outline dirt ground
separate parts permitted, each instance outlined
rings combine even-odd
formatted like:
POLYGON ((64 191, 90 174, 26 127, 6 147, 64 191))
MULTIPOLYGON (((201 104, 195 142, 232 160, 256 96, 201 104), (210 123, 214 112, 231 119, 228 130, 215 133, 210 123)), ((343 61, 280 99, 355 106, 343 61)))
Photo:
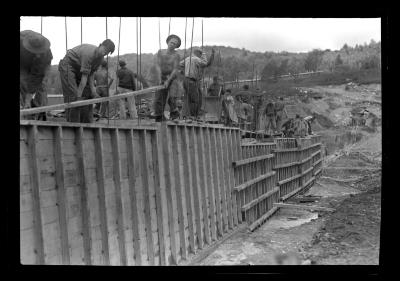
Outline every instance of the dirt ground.
MULTIPOLYGON (((344 135, 348 128, 343 127, 341 118, 335 119, 331 112, 337 109, 329 109, 320 101, 316 101, 322 105, 315 110, 325 115, 335 123, 335 127, 325 129, 321 132, 327 139, 332 141, 331 151, 324 161, 324 169, 322 175, 304 196, 311 195, 321 197, 318 201, 307 203, 301 203, 295 198, 286 203, 306 204, 334 208, 334 212, 313 212, 305 210, 282 208, 264 224, 253 232, 245 230, 235 235, 223 243, 212 253, 197 265, 265 265, 288 264, 361 265, 379 265, 381 197, 381 131, 380 126, 371 132, 360 131, 358 138, 349 137, 336 138, 334 133, 344 135)), ((381 92, 377 85, 372 85, 367 92, 365 87, 360 87, 363 93, 355 93, 344 91, 344 87, 325 87, 323 90, 336 97, 334 102, 340 103, 352 99, 361 99, 368 95, 374 97, 381 92)), ((371 104, 371 108, 380 117, 380 108, 375 104, 371 104)), ((346 110, 340 109, 342 113, 351 110, 350 102, 346 110)))

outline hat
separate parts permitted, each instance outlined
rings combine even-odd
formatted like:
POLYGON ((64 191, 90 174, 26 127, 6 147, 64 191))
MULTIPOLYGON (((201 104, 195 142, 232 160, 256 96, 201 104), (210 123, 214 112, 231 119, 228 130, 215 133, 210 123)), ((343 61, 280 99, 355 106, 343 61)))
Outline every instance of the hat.
POLYGON ((40 34, 32 31, 28 33, 27 32, 22 42, 24 48, 28 50, 30 52, 35 54, 39 54, 47 52, 50 48, 50 41, 46 38, 40 34))
POLYGON ((179 48, 181 44, 181 39, 176 35, 172 34, 168 36, 166 40, 167 45, 168 43, 172 38, 176 38, 178 40, 178 44, 176 48, 179 48))
POLYGON ((123 60, 119 60, 119 64, 121 67, 126 65, 126 62, 123 60))

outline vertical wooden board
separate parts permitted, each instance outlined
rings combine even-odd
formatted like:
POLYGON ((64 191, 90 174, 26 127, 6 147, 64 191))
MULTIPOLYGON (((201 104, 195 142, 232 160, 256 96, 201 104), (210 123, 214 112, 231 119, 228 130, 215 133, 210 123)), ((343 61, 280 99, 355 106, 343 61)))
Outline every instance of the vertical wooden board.
POLYGON ((31 170, 30 170, 32 185, 32 208, 34 215, 34 232, 36 260, 36 264, 44 264, 45 260, 44 255, 44 246, 42 224, 41 211, 40 213, 41 208, 40 201, 41 203, 40 184, 41 186, 40 177, 40 170, 37 158, 38 157, 37 150, 38 134, 38 130, 36 126, 32 126, 29 130, 28 137, 28 144, 31 158, 30 159, 30 164, 31 170))
POLYGON ((153 148, 151 144, 152 142, 152 131, 146 131, 145 138, 146 148, 148 163, 148 172, 149 194, 149 200, 151 224, 151 233, 152 237, 154 261, 153 260, 154 265, 157 265, 159 258, 159 249, 158 232, 157 218, 156 197, 155 189, 156 189, 154 178, 154 173, 155 173, 154 169, 153 148))
POLYGON ((190 165, 192 169, 192 177, 193 187, 192 191, 195 215, 195 220, 197 245, 199 249, 203 249, 203 240, 202 225, 201 220, 202 222, 201 198, 199 183, 199 162, 198 147, 196 137, 196 132, 194 127, 191 127, 190 132, 190 143, 191 155, 193 156, 192 161, 190 165))
POLYGON ((205 154, 204 152, 205 162, 205 171, 207 191, 207 196, 209 212, 209 218, 211 237, 212 240, 215 241, 217 240, 216 227, 215 204, 215 199, 213 189, 214 191, 214 183, 212 167, 211 142, 210 144, 210 128, 206 127, 203 134, 205 147, 204 148, 205 154))
POLYGON ((228 214, 226 196, 226 190, 225 175, 223 159, 223 151, 221 129, 219 127, 216 132, 217 146, 217 158, 219 169, 220 188, 221 200, 222 209, 223 227, 224 232, 228 232, 228 214))
POLYGON ((125 246, 126 261, 127 265, 135 265, 134 252, 134 245, 133 241, 134 239, 132 225, 131 202, 129 190, 129 179, 122 179, 121 182, 122 215, 122 219, 124 223, 123 226, 124 240, 122 241, 125 246))
POLYGON ((126 133, 127 159, 128 168, 129 190, 129 195, 130 203, 129 201, 130 211, 130 220, 133 232, 133 239, 134 253, 135 265, 140 265, 145 264, 145 260, 147 256, 143 250, 142 250, 145 246, 144 239, 141 238, 145 236, 143 234, 142 209, 140 203, 142 201, 141 194, 141 183, 140 170, 138 158, 138 139, 137 132, 134 134, 132 130, 128 130, 126 133))
POLYGON ((31 265, 36 263, 35 244, 35 239, 34 228, 27 228, 29 229, 24 229, 20 231, 20 262, 25 265, 27 264, 31 265))
POLYGON ((44 244, 45 260, 45 264, 48 264, 48 258, 57 255, 61 255, 61 248, 60 233, 58 221, 53 222, 49 223, 43 225, 43 236, 44 244))
MULTIPOLYGON (((126 247, 125 230, 124 232, 125 223, 122 202, 123 195, 122 188, 121 169, 120 154, 120 150, 119 133, 118 129, 115 129, 110 132, 111 141, 110 148, 112 151, 113 173, 113 179, 115 188, 115 192, 116 216, 116 222, 118 235, 117 237, 120 256, 120 260, 119 261, 121 265, 127 265, 126 247)), ((126 225, 129 226, 129 224, 126 225)))
POLYGON ((179 128, 178 126, 173 126, 169 128, 171 133, 171 138, 173 162, 175 185, 174 183, 176 199, 178 215, 177 224, 179 232, 179 247, 179 254, 182 259, 187 260, 187 245, 185 237, 185 231, 184 212, 183 205, 184 197, 182 197, 182 182, 182 153, 180 145, 180 141, 178 141, 179 136, 178 132, 179 128))
POLYGON ((150 210, 150 199, 149 166, 149 156, 147 150, 146 135, 146 131, 139 131, 139 143, 141 167, 141 171, 143 192, 142 196, 144 205, 144 210, 143 210, 145 225, 146 238, 147 252, 147 259, 149 264, 152 265, 154 264, 154 254, 152 234, 152 226, 150 210))
POLYGON ((162 140, 162 148, 164 164, 164 174, 165 180, 167 205, 166 205, 168 212, 168 229, 170 240, 170 248, 171 254, 167 260, 168 264, 177 264, 177 248, 175 231, 175 227, 177 215, 174 211, 173 204, 174 203, 172 198, 173 196, 172 185, 173 187, 173 173, 171 159, 172 156, 170 144, 171 143, 170 136, 168 133, 168 129, 165 123, 161 125, 160 136, 162 140))
POLYGON ((233 217, 232 200, 231 187, 232 189, 230 174, 230 167, 229 154, 229 150, 227 136, 227 129, 223 129, 222 131, 221 129, 221 135, 223 159, 224 170, 225 186, 226 196, 228 215, 228 227, 233 230, 233 217))
POLYGON ((192 155, 190 154, 189 141, 188 128, 184 125, 181 132, 182 134, 182 144, 183 158, 184 176, 185 182, 184 180, 185 191, 184 189, 185 197, 185 202, 187 210, 188 226, 188 232, 189 236, 188 238, 189 242, 189 246, 190 246, 188 251, 191 253, 196 253, 196 249, 194 237, 194 216, 192 200, 192 191, 191 193, 192 185, 192 173, 190 168, 190 164, 192 160, 192 155))
POLYGON ((229 129, 227 133, 227 138, 228 158, 228 169, 230 180, 230 186, 229 190, 231 197, 232 214, 233 218, 233 222, 235 226, 238 224, 237 210, 236 201, 236 194, 234 190, 232 189, 236 186, 235 185, 234 171, 232 163, 234 160, 234 154, 233 147, 234 145, 232 137, 232 129, 229 129))
POLYGON ((84 131, 82 127, 78 127, 76 130, 76 139, 78 164, 79 180, 80 199, 81 221, 83 237, 84 257, 84 262, 87 266, 91 264, 91 243, 90 239, 91 235, 90 230, 90 214, 89 196, 87 189, 88 189, 86 181, 86 160, 85 162, 83 139, 84 131))
MULTIPOLYGON (((241 207, 245 204, 245 196, 244 191, 241 191, 237 194, 239 195, 238 206, 238 216, 240 217, 240 221, 243 221, 244 219, 244 212, 241 211, 241 207)), ((235 139, 236 139, 237 146, 237 152, 238 160, 242 160, 243 158, 243 153, 241 143, 240 135, 240 131, 237 131, 235 139)), ((244 166, 240 166, 242 167, 239 167, 239 183, 241 184, 245 181, 244 176, 244 166)))
POLYGON ((217 228, 218 234, 219 236, 223 236, 223 227, 224 229, 223 222, 223 217, 222 219, 223 213, 221 200, 220 175, 220 168, 218 162, 218 158, 217 133, 217 129, 213 128, 211 132, 211 143, 212 163, 212 167, 214 183, 213 185, 214 187, 214 196, 216 204, 216 212, 217 228))
POLYGON ((199 184, 201 197, 202 219, 202 223, 203 227, 202 229, 205 243, 210 244, 211 242, 210 236, 209 217, 208 213, 209 209, 207 199, 207 188, 205 168, 206 165, 205 160, 205 154, 204 143, 203 128, 199 127, 197 130, 196 135, 198 147, 199 163, 199 180, 200 178, 199 184))
POLYGON ((151 143, 153 164, 154 172, 153 176, 155 192, 156 208, 157 220, 156 225, 157 223, 157 236, 158 234, 157 240, 158 244, 157 246, 158 250, 157 257, 159 257, 155 260, 155 264, 160 265, 166 265, 165 248, 165 241, 163 221, 163 210, 161 193, 160 178, 161 177, 160 170, 160 156, 158 144, 159 134, 159 130, 151 132, 151 143))

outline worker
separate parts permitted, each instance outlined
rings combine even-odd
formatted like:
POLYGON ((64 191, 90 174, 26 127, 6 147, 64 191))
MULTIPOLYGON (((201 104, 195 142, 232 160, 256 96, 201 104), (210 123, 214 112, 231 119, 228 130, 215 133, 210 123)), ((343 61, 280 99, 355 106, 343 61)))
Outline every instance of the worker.
MULTIPOLYGON (((179 66, 180 56, 177 52, 176 49, 180 47, 181 43, 181 39, 176 35, 172 34, 167 37, 166 42, 168 46, 166 50, 159 50, 156 57, 154 68, 158 74, 158 83, 165 86, 166 88, 156 92, 154 104, 154 113, 156 122, 160 122, 165 120, 164 111, 167 101, 170 108, 170 119, 175 119, 179 118, 179 113, 178 104, 180 104, 179 100, 181 99, 183 94, 182 91, 172 90, 170 92, 170 87, 172 83, 178 83, 179 66)), ((171 87, 174 89, 180 89, 179 84, 175 87, 171 87)))
MULTIPOLYGON (((94 74, 103 61, 105 56, 113 53, 115 49, 115 45, 110 39, 106 39, 98 46, 87 44, 82 44, 68 50, 64 58, 59 63, 58 69, 60 73, 60 77, 64 99, 64 102, 71 102, 84 99, 90 99, 99 97, 94 86, 94 74)), ((85 105, 85 106, 71 108, 65 110, 67 122, 72 122, 93 123, 93 105, 85 105)))
POLYGON ((291 118, 290 118, 283 123, 281 127, 282 128, 282 132, 284 136, 285 137, 289 138, 293 137, 294 131, 293 123, 293 119, 291 118))
POLYGON ((234 99, 231 93, 231 89, 227 89, 225 93, 222 98, 222 113, 224 118, 224 122, 225 126, 231 126, 235 123, 238 123, 238 118, 236 113, 234 109, 234 99))
POLYGON ((211 84, 210 85, 208 89, 209 96, 220 96, 224 95, 224 86, 221 82, 221 80, 218 76, 214 76, 213 79, 213 83, 211 84))
POLYGON ((276 103, 275 101, 276 120, 276 129, 279 133, 281 130, 282 120, 284 119, 284 115, 286 119, 287 117, 287 113, 285 108, 285 104, 283 102, 283 97, 279 97, 279 99, 276 103))
POLYGON ((200 88, 200 82, 203 72, 204 68, 210 66, 214 59, 215 50, 212 48, 212 53, 209 60, 207 60, 206 53, 200 49, 196 48, 193 51, 193 55, 187 57, 180 62, 181 69, 185 68, 184 75, 184 86, 187 109, 186 115, 196 118, 200 115, 200 111, 202 106, 202 92, 200 88))
POLYGON ((308 135, 309 135, 313 134, 312 130, 311 125, 315 119, 315 118, 314 114, 313 116, 308 116, 303 119, 306 121, 307 125, 307 131, 308 135))
POLYGON ((276 131, 276 113, 274 103, 273 105, 272 101, 270 101, 267 103, 264 113, 265 111, 266 122, 266 126, 265 128, 268 133, 271 134, 275 131, 276 131))
POLYGON ((253 98, 252 100, 252 104, 254 112, 253 114, 254 118, 254 122, 253 126, 254 130, 258 130, 259 124, 259 119, 260 111, 262 104, 262 97, 263 99, 262 93, 256 93, 253 98))
MULTIPOLYGON (((97 94, 101 97, 108 97, 109 95, 109 89, 114 80, 108 73, 108 66, 107 61, 103 60, 103 61, 98 69, 95 73, 94 76, 94 80, 97 94), (107 83, 108 80, 108 85, 107 83)), ((98 117, 107 117, 109 116, 108 107, 108 102, 105 102, 101 103, 97 103, 94 110, 98 117), (107 114, 104 113, 107 111, 107 114)))
POLYGON ((307 122, 298 114, 296 114, 296 118, 293 121, 293 128, 294 134, 293 132, 294 137, 305 137, 307 134, 308 128, 307 122))
MULTIPOLYGON (((144 88, 148 87, 147 81, 141 76, 135 73, 126 67, 126 63, 123 59, 118 61, 120 67, 116 73, 117 79, 116 84, 117 82, 117 88, 116 95, 129 92, 136 91, 136 82, 141 82, 144 88)), ((138 116, 135 102, 135 98, 133 96, 128 98, 127 105, 129 109, 129 113, 132 115, 131 118, 137 118, 138 116)), ((120 117, 125 118, 125 108, 122 110, 120 109, 126 106, 125 103, 120 99, 118 105, 120 113, 120 117)))
MULTIPOLYGON (((47 94, 44 90, 43 80, 47 72, 49 71, 53 57, 50 47, 50 42, 47 38, 36 32, 29 30, 20 31, 20 108, 38 107, 47 105, 47 94)), ((46 113, 44 112, 27 118, 30 118, 46 120, 46 113)))
POLYGON ((249 85, 245 84, 244 86, 243 84, 242 90, 239 91, 235 94, 241 96, 241 101, 249 104, 251 101, 252 95, 253 97, 253 92, 249 90, 249 85))

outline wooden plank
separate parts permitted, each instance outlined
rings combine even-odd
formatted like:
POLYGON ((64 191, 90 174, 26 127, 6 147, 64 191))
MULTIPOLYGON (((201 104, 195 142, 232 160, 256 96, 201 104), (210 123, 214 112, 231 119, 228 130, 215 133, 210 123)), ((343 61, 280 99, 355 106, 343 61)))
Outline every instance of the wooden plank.
POLYGON ((302 176, 301 174, 298 174, 294 176, 278 182, 278 185, 282 185, 286 183, 294 180, 302 176))
POLYGON ((178 133, 179 128, 177 126, 173 126, 171 131, 172 137, 172 150, 174 165, 174 173, 176 189, 177 204, 179 225, 180 251, 182 258, 186 260, 188 255, 187 250, 185 235, 184 213, 182 200, 184 199, 182 195, 183 193, 182 188, 183 190, 183 183, 181 179, 180 169, 182 164, 182 157, 183 157, 181 148, 178 144, 178 138, 180 137, 178 133))
MULTIPOLYGON (((231 200, 233 216, 233 220, 234 226, 238 226, 238 215, 236 201, 237 201, 236 194, 237 194, 234 190, 235 183, 234 172, 234 168, 229 165, 228 166, 229 170, 230 169, 229 173, 230 179, 230 186, 231 200)), ((231 128, 228 132, 227 140, 228 156, 228 163, 233 163, 231 162, 236 161, 235 156, 234 145, 232 132, 231 128)))
POLYGON ((161 187, 160 184, 160 168, 159 166, 161 161, 160 156, 161 156, 158 152, 159 140, 159 136, 157 132, 154 132, 151 141, 153 157, 154 173, 154 181, 156 200, 157 219, 158 239, 159 243, 159 247, 160 265, 166 265, 165 249, 164 232, 163 222, 162 209, 161 187))
MULTIPOLYGON (((243 199, 241 198, 243 197, 242 192, 238 191, 235 190, 237 200, 238 220, 239 223, 242 223, 242 216, 241 207, 244 203, 243 199)), ((236 150, 236 160, 241 159, 241 146, 240 142, 239 133, 236 131, 234 135, 234 139, 236 150)), ((236 180, 235 186, 242 182, 243 177, 242 175, 243 171, 243 167, 238 167, 236 170, 237 178, 237 182, 236 180)))
POLYGON ((145 219, 146 229, 147 247, 148 257, 150 265, 154 265, 154 251, 153 247, 152 228, 151 222, 150 205, 150 201, 151 199, 149 189, 150 189, 149 184, 149 173, 148 169, 149 161, 147 153, 147 147, 149 144, 147 143, 145 138, 146 134, 146 130, 141 130, 143 131, 139 131, 139 143, 141 154, 142 171, 142 175, 144 194, 145 219))
POLYGON ((256 178, 254 178, 237 186, 234 188, 236 191, 240 191, 247 188, 248 187, 254 184, 272 176, 276 174, 276 172, 275 171, 271 171, 256 178))
POLYGON ((225 183, 226 201, 228 212, 228 225, 229 229, 233 229, 233 222, 232 201, 231 190, 233 187, 231 183, 230 174, 229 168, 231 167, 228 156, 228 149, 226 129, 222 130, 221 131, 222 152, 223 156, 224 175, 225 183))
POLYGON ((98 192, 99 204, 100 224, 101 232, 102 248, 102 252, 105 264, 106 265, 110 265, 110 259, 108 235, 107 212, 105 193, 105 177, 103 157, 102 128, 95 129, 95 137, 94 141, 95 147, 95 155, 97 170, 96 168, 97 180, 98 192))
POLYGON ((127 265, 127 260, 126 251, 125 244, 126 246, 124 226, 125 226, 124 220, 122 203, 121 182, 121 172, 120 149, 119 143, 120 141, 119 133, 118 129, 114 129, 110 131, 111 135, 111 141, 113 164, 113 177, 115 188, 115 194, 117 214, 117 221, 118 241, 120 256, 120 261, 121 265, 127 265))
MULTIPOLYGON (((123 124, 124 127, 122 127, 117 123, 113 122, 109 124, 105 123, 75 123, 63 121, 52 122, 52 121, 25 120, 24 120, 20 120, 20 126, 34 126, 32 125, 47 127, 55 127, 62 126, 63 129, 70 128, 106 128, 111 129, 120 128, 121 130, 140 129, 140 130, 144 129, 149 130, 157 130, 156 126, 147 126, 141 125, 139 126, 135 123, 131 121, 125 121, 123 124)), ((69 133, 64 135, 64 139, 70 139, 69 137, 69 133)), ((124 120, 116 120, 121 122, 124 120)))
POLYGON ((250 202, 243 206, 241 207, 242 211, 245 211, 251 208, 255 205, 257 204, 266 198, 270 197, 271 196, 277 192, 279 191, 279 187, 277 187, 273 189, 264 194, 257 198, 256 198, 250 202))
POLYGON ((212 152, 211 144, 210 129, 206 128, 205 131, 204 141, 205 145, 205 168, 206 182, 208 190, 209 211, 210 217, 210 223, 211 239, 215 242, 217 239, 217 234, 215 210, 215 198, 213 190, 214 190, 214 178, 212 166, 212 157, 211 150, 212 152))
POLYGON ((211 156, 212 172, 214 181, 213 185, 214 189, 214 196, 216 204, 216 214, 217 228, 218 234, 219 236, 223 236, 223 235, 222 212, 220 186, 219 168, 217 158, 217 149, 216 134, 216 130, 214 127, 211 131, 211 156))
POLYGON ((197 239, 197 244, 199 249, 203 249, 203 243, 202 224, 201 219, 202 221, 201 208, 201 196, 199 192, 199 160, 197 140, 195 136, 195 127, 191 127, 190 131, 190 147, 191 155, 193 156, 191 164, 192 171, 193 193, 193 198, 195 215, 195 219, 197 239))
POLYGON ((172 202, 172 189, 171 176, 173 176, 171 169, 172 167, 169 158, 172 152, 171 153, 170 145, 171 141, 169 137, 167 129, 167 125, 165 123, 161 125, 161 137, 163 150, 164 166, 165 168, 164 173, 166 189, 167 200, 168 220, 170 240, 171 254, 171 259, 170 263, 176 265, 178 256, 176 244, 175 229, 174 225, 177 218, 174 217, 172 202))
POLYGON ((272 208, 260 218, 254 222, 250 225, 249 225, 248 229, 251 231, 252 231, 260 225, 266 220, 274 214, 278 209, 278 207, 274 207, 272 208))
POLYGON ((78 168, 77 170, 79 175, 80 197, 81 218, 82 224, 83 241, 84 253, 84 262, 87 266, 92 264, 91 257, 91 239, 90 212, 90 208, 88 200, 88 188, 86 180, 86 165, 84 157, 83 138, 83 127, 78 127, 75 132, 76 136, 77 156, 78 168))
POLYGON ((274 157, 274 154, 266 154, 268 155, 263 155, 249 158, 241 160, 235 161, 234 160, 233 165, 237 167, 238 166, 247 164, 272 158, 274 157))
POLYGON ((43 234, 41 213, 40 198, 40 174, 38 162, 37 147, 38 135, 38 131, 37 126, 33 126, 29 128, 28 137, 28 146, 30 154, 30 159, 32 190, 33 219, 34 233, 34 251, 36 254, 36 264, 45 264, 44 251, 44 247, 43 234))
POLYGON ((202 211, 203 226, 205 242, 209 245, 211 243, 210 232, 209 220, 208 209, 208 205, 206 195, 207 188, 206 183, 206 176, 205 169, 206 165, 205 160, 205 155, 206 153, 204 148, 205 144, 204 143, 203 128, 197 128, 196 135, 197 138, 199 167, 199 184, 201 195, 202 211))
POLYGON ((183 125, 182 131, 183 163, 184 167, 185 191, 186 202, 187 214, 189 234, 189 245, 190 247, 189 252, 195 254, 196 252, 194 237, 194 215, 192 211, 191 196, 192 180, 191 173, 190 164, 192 160, 190 152, 189 145, 188 129, 183 125))
POLYGON ((288 148, 284 149, 278 148, 280 149, 275 149, 271 150, 275 153, 284 152, 295 152, 300 150, 297 148, 288 148))
POLYGON ((284 164, 275 165, 274 169, 278 169, 285 168, 301 164, 302 163, 300 163, 296 161, 294 162, 292 162, 284 164))
POLYGON ((55 128, 54 133, 55 168, 56 174, 56 182, 59 220, 60 228, 61 249, 62 261, 63 265, 69 265, 70 263, 69 244, 67 224, 66 203, 66 193, 64 185, 64 176, 63 153, 62 149, 63 145, 63 140, 62 127, 60 126, 55 128))
POLYGON ((124 93, 107 97, 97 98, 93 99, 76 101, 68 103, 58 104, 27 109, 20 110, 20 116, 22 116, 44 112, 53 110, 57 110, 71 108, 87 105, 91 105, 108 101, 119 100, 126 98, 153 92, 160 90, 165 88, 165 86, 154 86, 141 90, 124 93))
POLYGON ((140 248, 140 241, 139 228, 140 226, 138 216, 139 212, 138 207, 137 196, 135 188, 136 184, 136 179, 135 181, 137 170, 134 164, 134 160, 137 156, 134 153, 134 148, 133 131, 129 130, 127 133, 127 146, 128 168, 129 192, 131 211, 131 218, 132 228, 133 236, 132 234, 135 259, 135 265, 142 265, 142 257, 140 248))
POLYGON ((294 204, 280 203, 274 203, 274 206, 281 208, 290 208, 308 210, 312 210, 321 211, 332 212, 336 210, 332 208, 330 208, 317 206, 303 205, 294 204))
POLYGON ((228 214, 226 198, 225 185, 226 187, 225 178, 225 173, 223 165, 223 151, 222 144, 221 129, 220 129, 216 131, 217 156, 217 160, 219 168, 219 169, 220 191, 222 204, 222 210, 221 210, 223 222, 223 228, 224 232, 228 232, 228 214))

